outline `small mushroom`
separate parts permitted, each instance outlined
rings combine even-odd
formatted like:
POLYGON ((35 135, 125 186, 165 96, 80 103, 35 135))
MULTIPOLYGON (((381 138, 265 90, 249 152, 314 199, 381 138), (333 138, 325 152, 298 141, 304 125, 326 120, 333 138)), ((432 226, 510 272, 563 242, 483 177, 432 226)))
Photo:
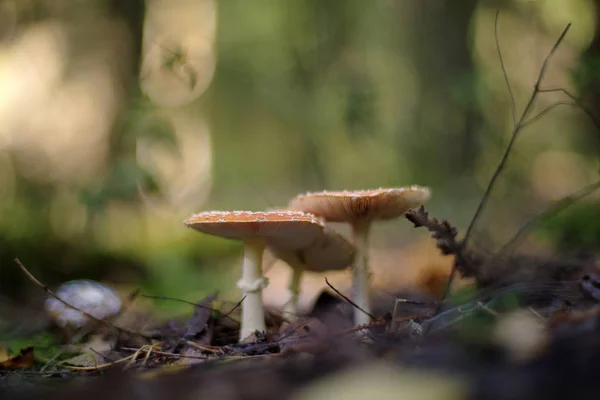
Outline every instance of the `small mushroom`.
POLYGON ((268 286, 268 279, 263 276, 262 269, 262 263, 263 253, 267 244, 271 244, 285 250, 290 250, 307 247, 319 237, 324 226, 314 215, 297 211, 252 212, 248 211, 211 211, 197 214, 184 221, 185 225, 201 232, 226 238, 243 240, 244 246, 244 256, 242 277, 237 284, 244 293, 246 297, 242 304, 242 317, 240 333, 240 342, 256 331, 266 331, 262 294, 263 289, 268 286))
POLYGON ((297 313, 297 308, 300 289, 300 283, 304 271, 312 271, 319 272, 329 270, 339 270, 347 268, 352 264, 355 254, 355 248, 343 237, 331 229, 326 227, 316 241, 309 246, 295 250, 286 250, 273 246, 269 246, 269 250, 278 258, 286 262, 292 268, 292 275, 289 285, 289 298, 284 307, 284 312, 293 318, 297 313))
MULTIPOLYGON (((55 293, 57 297, 99 319, 105 319, 113 316, 117 314, 121 308, 122 304, 121 300, 117 293, 110 287, 102 283, 90 280, 74 280, 62 284, 56 289, 55 293)), ((90 319, 79 311, 69 307, 54 297, 48 297, 45 302, 44 307, 56 325, 65 329, 78 329, 82 328, 90 323, 90 319)))
MULTIPOLYGON (((349 222, 352 228, 354 244, 356 248, 356 257, 352 267, 353 279, 353 301, 366 312, 371 313, 369 298, 369 284, 370 274, 368 264, 368 239, 370 227, 373 220, 386 220, 395 218, 405 214, 408 210, 424 204, 430 197, 430 191, 427 187, 412 186, 410 187, 356 191, 327 191, 316 193, 308 193, 298 196, 289 203, 290 209, 312 213, 330 222, 349 222)), ((369 317, 356 308, 354 314, 354 324, 359 325, 369 323, 369 317)))

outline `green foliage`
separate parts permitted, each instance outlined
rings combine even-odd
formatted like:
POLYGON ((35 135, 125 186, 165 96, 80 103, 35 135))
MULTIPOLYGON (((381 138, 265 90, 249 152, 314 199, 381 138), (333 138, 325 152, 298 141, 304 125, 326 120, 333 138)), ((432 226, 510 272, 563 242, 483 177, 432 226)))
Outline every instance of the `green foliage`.
POLYGON ((562 212, 548 218, 544 221, 534 230, 534 234, 543 239, 550 241, 557 249, 565 251, 594 251, 600 249, 600 206, 596 203, 581 202, 571 206, 562 212))
POLYGON ((47 331, 45 332, 41 332, 31 336, 22 336, 17 332, 10 334, 4 334, 0 333, 0 347, 6 348, 11 354, 18 354, 21 350, 30 346, 34 346, 36 357, 47 359, 50 358, 60 351, 62 346, 56 335, 47 331))
POLYGON ((586 56, 578 68, 573 71, 571 75, 576 88, 577 88, 578 92, 585 92, 592 87, 598 87, 600 84, 600 55, 591 54, 586 56))

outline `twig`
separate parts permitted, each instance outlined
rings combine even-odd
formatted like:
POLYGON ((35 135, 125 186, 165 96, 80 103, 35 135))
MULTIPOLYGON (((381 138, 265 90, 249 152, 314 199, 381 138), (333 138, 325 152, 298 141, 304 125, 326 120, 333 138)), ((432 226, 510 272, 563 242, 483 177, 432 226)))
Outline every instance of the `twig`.
POLYGON ((483 310, 489 314, 495 317, 499 316, 500 314, 494 310, 493 310, 487 306, 487 305, 480 301, 479 300, 476 304, 479 309, 483 310))
POLYGON ((134 357, 135 354, 133 354, 129 356, 115 361, 104 364, 96 365, 92 367, 86 367, 74 366, 66 364, 62 364, 62 366, 68 369, 76 371, 95 371, 104 369, 109 368, 117 364, 130 360, 134 357))
POLYGON ((514 96, 511 87, 507 71, 505 66, 503 57, 499 41, 498 29, 498 25, 499 17, 500 10, 497 10, 495 15, 494 22, 494 32, 496 47, 500 62, 501 67, 509 95, 513 124, 516 124, 516 108, 514 96))
POLYGON ((224 354, 223 348, 215 346, 203 345, 187 340, 185 340, 185 343, 190 346, 194 347, 199 350, 204 351, 210 352, 214 354, 215 354, 219 353, 224 354))
POLYGON ((537 97, 540 92, 540 85, 545 75, 549 61, 564 38, 570 28, 571 22, 565 28, 556 42, 546 57, 543 63, 532 93, 528 102, 521 116, 512 131, 510 140, 500 161, 491 179, 471 221, 467 229, 463 240, 462 245, 466 246, 473 228, 488 200, 492 189, 500 173, 504 168, 519 132, 537 97))
POLYGON ((328 286, 337 294, 341 297, 347 302, 365 314, 369 316, 372 320, 377 320, 374 316, 363 309, 351 300, 346 296, 344 295, 334 287, 329 282, 326 277, 325 280, 328 286))
MULTIPOLYGON (((533 90, 529 99, 519 119, 513 128, 509 142, 499 163, 487 186, 487 187, 467 228, 461 246, 464 249, 467 245, 474 227, 489 199, 492 190, 500 174, 503 170, 517 138, 520 131, 540 92, 540 86, 547 70, 549 61, 563 40, 571 26, 570 22, 564 29, 545 59, 543 63, 533 90)), ((442 301, 447 298, 456 275, 457 270, 458 256, 451 271, 444 295, 442 301)), ((441 302, 436 314, 441 310, 441 302)))
POLYGON ((239 323, 239 322, 229 316, 231 311, 225 314, 221 311, 212 307, 206 305, 172 297, 162 296, 147 295, 143 295, 143 297, 160 300, 164 300, 181 302, 187 304, 194 306, 217 312, 224 318, 228 318, 234 322, 239 323))
MULTIPOLYGON (((398 312, 398 305, 401 303, 409 303, 423 305, 431 305, 430 303, 422 302, 413 302, 409 300, 405 299, 397 298, 395 300, 390 326, 390 331, 395 332, 396 332, 397 328, 397 322, 403 321, 405 317, 401 318, 396 318, 396 316, 398 312)), ((409 317, 412 318, 416 318, 413 316, 409 317)))
POLYGON ((547 217, 555 215, 563 211, 576 202, 591 194, 600 188, 600 180, 588 185, 587 185, 575 192, 563 198, 542 212, 530 219, 526 224, 522 226, 514 236, 505 244, 501 248, 496 254, 495 258, 503 253, 512 246, 526 233, 533 227, 547 217))
POLYGON ((380 320, 375 320, 369 323, 364 324, 353 327, 345 330, 334 335, 335 336, 343 335, 346 334, 360 331, 375 326, 381 326, 386 325, 388 321, 387 321, 383 319, 378 319, 380 320))
POLYGON ((431 306, 436 305, 440 302, 436 301, 423 301, 413 300, 402 298, 396 298, 395 301, 397 303, 404 303, 408 304, 426 306, 431 306))
POLYGON ((84 311, 77 307, 70 304, 64 300, 59 297, 53 292, 44 284, 42 283, 30 273, 28 269, 24 266, 18 258, 16 258, 15 261, 24 274, 37 286, 44 290, 48 294, 65 305, 81 313, 90 319, 100 323, 124 333, 141 337, 149 341, 152 339, 143 334, 119 327, 103 319, 94 316, 84 311))
POLYGON ((107 356, 102 354, 96 350, 90 347, 89 350, 96 354, 100 356, 105 360, 112 362, 117 361, 113 359, 108 357, 107 356))
MULTIPOLYGON (((194 356, 178 354, 167 352, 155 350, 152 350, 151 353, 155 353, 155 354, 169 357, 178 358, 179 358, 201 359, 205 360, 209 358, 210 357, 204 356, 194 356)), ((148 353, 148 350, 146 350, 142 348, 138 349, 125 347, 120 348, 124 351, 135 352, 144 352, 148 353)))
POLYGON ((535 316, 539 319, 545 322, 547 320, 543 316, 532 307, 528 307, 527 309, 535 316))
POLYGON ((223 316, 228 318, 234 321, 239 324, 239 321, 237 321, 231 318, 230 315, 232 313, 238 308, 239 308, 246 297, 246 295, 244 295, 244 296, 239 302, 235 304, 233 308, 225 314, 223 316))
POLYGON ((552 104, 546 108, 541 111, 537 114, 526 121, 522 124, 522 127, 524 127, 531 124, 535 122, 541 118, 546 114, 555 108, 562 105, 566 105, 570 106, 577 107, 577 104, 568 102, 557 102, 553 104, 552 104))
POLYGON ((581 101, 575 96, 565 89, 563 88, 553 88, 545 89, 539 88, 538 91, 540 93, 544 93, 561 92, 571 99, 590 119, 596 127, 599 132, 600 130, 600 122, 587 107, 585 107, 581 101))

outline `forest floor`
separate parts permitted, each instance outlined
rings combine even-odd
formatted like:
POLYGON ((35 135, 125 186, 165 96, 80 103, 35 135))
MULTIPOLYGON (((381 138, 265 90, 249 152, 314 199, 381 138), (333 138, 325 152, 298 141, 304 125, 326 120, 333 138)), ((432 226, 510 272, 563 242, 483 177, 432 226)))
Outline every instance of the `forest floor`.
POLYGON ((288 322, 280 313, 267 310, 267 332, 239 342, 239 305, 225 307, 214 294, 193 306, 194 312, 187 320, 162 322, 141 314, 126 316, 127 311, 116 321, 89 325, 86 335, 46 327, 43 335, 63 342, 59 351, 43 356, 43 344, 24 348, 12 355, 0 348, 0 399, 44 398, 49 399, 78 398, 112 400, 131 398, 158 399, 166 398, 277 399, 364 398, 367 394, 381 398, 500 399, 600 398, 600 385, 596 371, 600 362, 600 273, 593 258, 562 260, 517 256, 506 259, 487 260, 452 242, 457 232, 444 222, 431 219, 422 209, 408 214, 410 221, 431 231, 440 249, 461 262, 457 263, 459 275, 474 278, 473 284, 457 290, 444 302, 437 301, 428 286, 445 283, 447 278, 432 270, 431 279, 408 291, 397 294, 395 303, 374 296, 372 323, 362 326, 352 326, 353 305, 333 288, 321 294, 310 313, 288 322))

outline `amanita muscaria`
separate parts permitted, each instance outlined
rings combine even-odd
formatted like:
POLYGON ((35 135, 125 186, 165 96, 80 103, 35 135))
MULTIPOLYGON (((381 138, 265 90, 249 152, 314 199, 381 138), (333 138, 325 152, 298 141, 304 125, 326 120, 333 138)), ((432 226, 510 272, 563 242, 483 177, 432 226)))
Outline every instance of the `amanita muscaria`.
POLYGON ((256 331, 266 331, 262 296, 262 291, 268 284, 268 280, 262 274, 262 263, 263 253, 267 244, 271 244, 285 251, 304 248, 310 246, 322 233, 323 225, 314 215, 298 211, 270 211, 262 212, 240 211, 210 211, 196 214, 185 221, 185 225, 201 232, 226 238, 242 240, 244 245, 244 254, 242 278, 238 282, 238 286, 244 293, 246 297, 242 304, 242 318, 240 332, 240 342, 256 331))
MULTIPOLYGON (((369 285, 370 273, 368 263, 368 241, 371 224, 375 220, 389 220, 403 215, 409 210, 423 205, 430 197, 430 191, 427 187, 411 186, 403 188, 395 188, 355 191, 326 191, 315 193, 307 193, 298 196, 290 202, 289 208, 314 214, 330 222, 347 222, 352 226, 353 239, 356 250, 356 256, 352 266, 353 278, 353 301, 366 312, 371 313, 369 297, 369 285)), ((370 318, 360 310, 355 309, 354 322, 357 325, 368 323, 370 318)))
POLYGON ((292 275, 289 284, 289 297, 284 306, 284 312, 289 315, 287 317, 293 319, 297 313, 301 279, 305 271, 320 272, 334 270, 341 270, 350 267, 355 257, 355 248, 342 236, 330 228, 324 227, 322 232, 313 243, 305 247, 293 250, 286 250, 276 246, 269 246, 268 250, 276 257, 286 262, 292 268, 292 275))

